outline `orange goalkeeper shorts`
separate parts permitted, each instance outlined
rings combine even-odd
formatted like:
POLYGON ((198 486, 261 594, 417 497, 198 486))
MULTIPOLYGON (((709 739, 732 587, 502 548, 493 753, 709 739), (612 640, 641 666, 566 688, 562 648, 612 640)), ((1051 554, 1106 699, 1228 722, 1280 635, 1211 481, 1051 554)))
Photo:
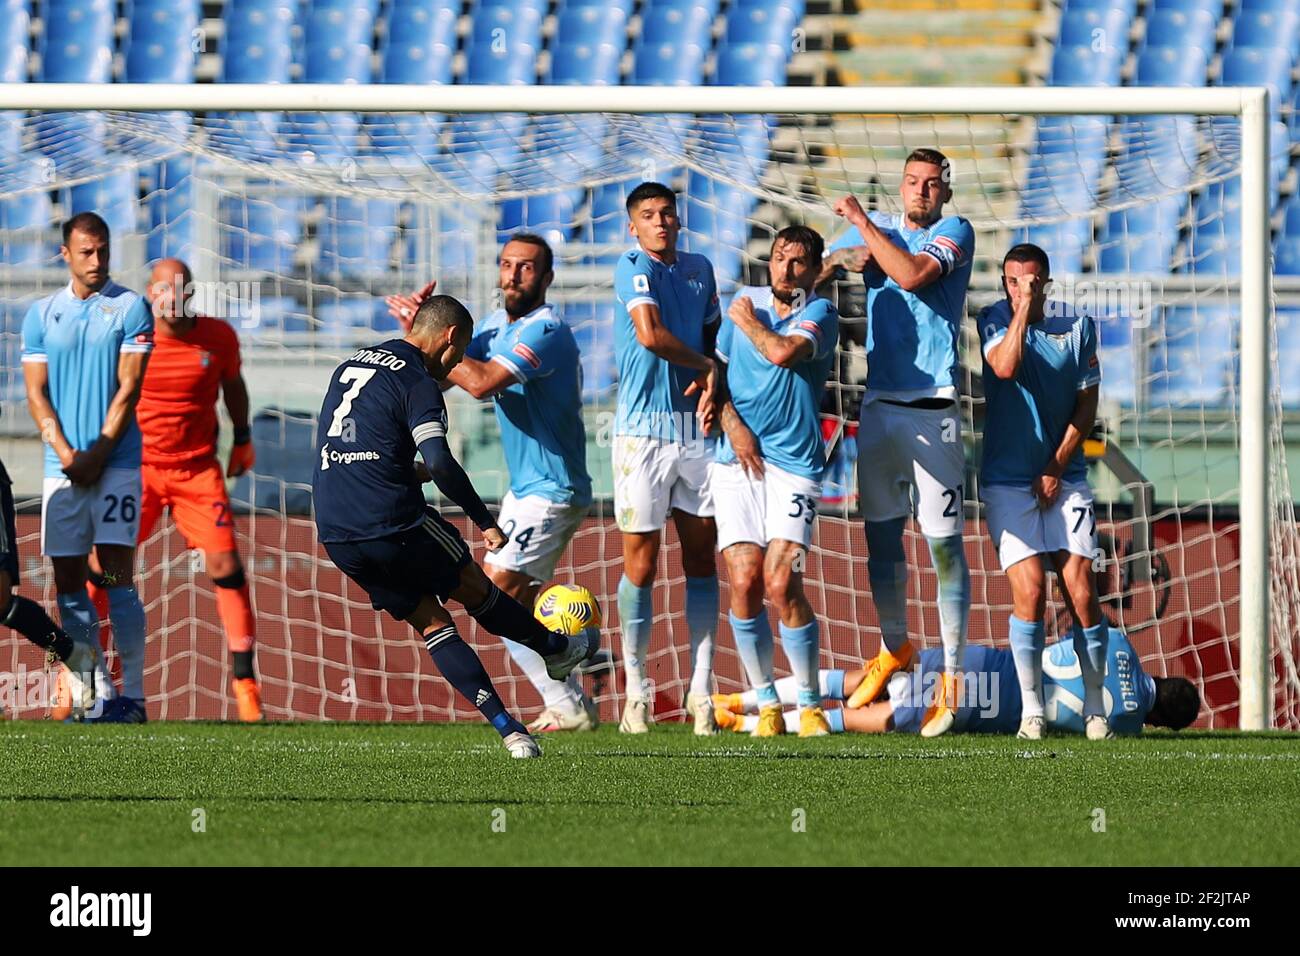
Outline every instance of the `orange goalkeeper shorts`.
POLYGON ((236 551, 235 526, 222 468, 214 456, 176 467, 142 466, 142 496, 139 541, 143 542, 150 536, 164 508, 170 507, 172 517, 190 548, 208 552, 236 551))

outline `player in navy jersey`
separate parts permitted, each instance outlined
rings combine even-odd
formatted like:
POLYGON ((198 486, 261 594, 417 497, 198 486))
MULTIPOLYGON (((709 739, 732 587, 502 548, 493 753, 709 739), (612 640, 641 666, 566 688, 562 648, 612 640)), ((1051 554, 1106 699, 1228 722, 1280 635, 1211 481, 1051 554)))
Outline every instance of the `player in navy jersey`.
POLYGON ((712 409, 717 369, 713 356, 720 316, 713 266, 705 256, 676 250, 680 224, 674 193, 663 184, 647 182, 636 187, 626 199, 630 233, 638 244, 619 259, 615 269, 615 350, 620 375, 613 452, 615 509, 623 543, 624 573, 617 588, 627 694, 619 730, 625 733, 648 733, 652 712, 645 661, 653 617, 653 585, 664 524, 671 510, 681 547, 692 675, 686 703, 697 735, 716 734, 710 700, 714 635, 719 607, 715 549, 717 535, 707 477, 714 449, 696 412, 712 409))
POLYGON ((831 302, 813 293, 824 250, 821 235, 806 226, 790 226, 777 233, 770 252, 768 288, 742 288, 733 301, 718 337, 716 352, 726 371, 720 381, 722 435, 710 473, 710 492, 716 508, 719 547, 727 563, 731 598, 730 621, 740 659, 763 707, 756 736, 773 736, 786 732, 772 674, 773 640, 764 600, 766 595, 778 612, 782 647, 800 686, 800 736, 819 736, 829 732, 817 690, 818 623, 803 590, 803 573, 821 493, 825 456, 819 423, 819 405, 838 341, 838 316, 831 302))
MULTIPOLYGON (((511 237, 500 251, 498 284, 502 305, 476 328, 465 356, 442 384, 459 386, 476 398, 493 398, 511 487, 502 503, 498 521, 508 539, 502 549, 487 556, 488 574, 495 585, 527 607, 534 607, 541 584, 552 578, 556 564, 591 508, 591 482, 586 467, 586 437, 582 414, 582 374, 578 346, 571 331, 545 299, 554 276, 552 250, 542 237, 521 232, 511 237)), ((543 699, 544 709, 529 725, 529 731, 592 730, 598 723, 596 708, 572 675, 564 682, 551 679, 540 656, 519 643, 504 638, 508 651, 543 699)), ((433 293, 433 282, 418 294, 387 297, 391 314, 406 327, 423 299, 433 293)))
MULTIPOLYGON (((1180 730, 1194 722, 1200 710, 1200 697, 1195 685, 1184 677, 1162 678, 1146 674, 1134 649, 1121 631, 1110 629, 1106 664, 1104 702, 1110 723, 1118 735, 1139 735, 1144 725, 1180 730)), ((1020 688, 1011 651, 983 646, 969 647, 963 677, 964 689, 953 729, 957 732, 1016 734, 1021 722, 1020 688)), ((839 708, 826 711, 831 731, 919 733, 924 714, 941 686, 942 652, 932 648, 918 654, 919 667, 892 675, 881 698, 858 709, 839 708)), ((1071 641, 1059 641, 1039 651, 1046 698, 1045 724, 1055 734, 1085 734, 1083 672, 1071 641)), ((758 700, 755 691, 714 696, 719 724, 737 732, 753 732, 758 723, 758 700)), ((819 674, 819 694, 828 701, 843 701, 854 693, 869 672, 868 668, 850 671, 824 669, 819 674)), ((783 678, 775 683, 782 704, 795 704, 798 692, 794 678, 783 678)), ((792 730, 798 724, 798 711, 786 709, 783 719, 792 730)))
POLYGON ((1045 559, 1060 576, 1076 624, 1072 638, 1084 674, 1086 735, 1093 740, 1111 736, 1101 695, 1108 629, 1099 605, 1092 565, 1097 548, 1095 511, 1081 446, 1095 422, 1101 374, 1093 319, 1076 313, 1065 303, 1048 301, 1049 259, 1042 249, 1026 242, 1010 249, 1003 260, 1003 285, 1007 298, 982 310, 977 321, 984 359, 985 420, 981 486, 989 530, 1012 588, 1014 608, 1010 621, 1010 643, 1016 662, 1024 703, 1021 736, 1037 740, 1044 728, 1041 661, 1046 600, 1045 559))
MULTIPOLYGON (((899 214, 866 213, 854 196, 838 200, 834 211, 856 228, 834 244, 823 270, 823 281, 842 265, 863 271, 867 297, 866 338, 868 373, 859 426, 858 482, 868 550, 868 574, 886 651, 848 706, 858 706, 878 692, 893 671, 909 666, 913 653, 906 629, 907 572, 902 537, 907 517, 913 512, 929 547, 938 579, 940 625, 948 689, 955 690, 965 644, 970 600, 970 576, 962 539, 965 464, 958 401, 958 337, 974 255, 974 231, 966 219, 942 213, 951 196, 950 163, 937 149, 917 149, 905 159, 901 189, 902 210, 899 214)), ((953 725, 953 694, 943 694, 924 724, 924 736, 940 735, 953 725)))
MULTIPOLYGON (((141 493, 141 435, 134 415, 153 342, 154 318, 143 298, 109 278, 110 242, 108 226, 95 213, 83 212, 64 222, 62 254, 71 274, 68 286, 34 303, 24 319, 22 357, 29 409, 46 446, 42 507, 42 550, 51 558, 62 626, 77 644, 99 647, 99 620, 86 590, 92 548, 105 578, 115 645, 122 664, 122 697, 107 701, 101 720, 144 722, 145 614, 132 582, 141 493)), ((73 707, 85 705, 85 685, 72 681, 73 707)), ((100 680, 96 692, 104 700, 114 696, 111 684, 100 680)))
POLYGON ((407 335, 355 353, 335 370, 321 409, 317 437, 318 459, 313 478, 314 513, 319 537, 333 562, 369 594, 373 606, 413 625, 441 673, 499 732, 513 757, 540 756, 535 740, 505 709, 475 652, 460 638, 443 602, 454 598, 490 633, 511 638, 541 654, 553 679, 561 679, 599 648, 599 629, 591 628, 573 638, 550 632, 513 598, 502 593, 471 560, 469 548, 456 529, 425 502, 415 458, 417 450, 438 490, 462 508, 480 530, 489 552, 501 550, 506 539, 453 455, 447 442, 447 415, 439 383, 459 364, 471 338, 473 320, 462 304, 447 295, 432 295, 420 304, 407 335))

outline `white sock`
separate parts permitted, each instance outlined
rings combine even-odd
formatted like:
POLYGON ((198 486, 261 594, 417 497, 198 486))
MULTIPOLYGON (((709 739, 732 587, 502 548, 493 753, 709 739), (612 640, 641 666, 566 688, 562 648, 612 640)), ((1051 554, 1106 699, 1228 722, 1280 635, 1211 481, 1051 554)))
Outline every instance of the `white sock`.
POLYGON ((558 681, 549 677, 544 660, 537 652, 515 641, 503 637, 502 640, 514 662, 542 697, 545 706, 550 709, 569 714, 577 714, 583 709, 580 695, 575 687, 566 681, 558 681))

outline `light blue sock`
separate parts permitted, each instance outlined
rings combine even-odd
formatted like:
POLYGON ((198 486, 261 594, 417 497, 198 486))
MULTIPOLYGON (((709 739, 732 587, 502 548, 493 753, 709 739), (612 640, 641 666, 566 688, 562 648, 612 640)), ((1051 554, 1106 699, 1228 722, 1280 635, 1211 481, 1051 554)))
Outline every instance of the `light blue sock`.
POLYGON ((798 705, 802 708, 820 706, 818 670, 819 654, 819 629, 816 617, 809 623, 799 627, 789 627, 782 623, 779 628, 783 647, 798 686, 798 705))
POLYGON ((84 589, 70 594, 58 594, 57 599, 61 626, 73 641, 86 646, 99 646, 99 628, 98 617, 88 593, 84 589))
POLYGON ((841 701, 845 699, 844 686, 846 671, 842 669, 822 669, 819 674, 820 691, 823 698, 831 700, 841 701))
POLYGON ((728 614, 738 654, 751 685, 756 692, 759 707, 775 705, 780 702, 772 677, 774 644, 767 613, 764 609, 755 618, 747 619, 737 617, 733 612, 728 614))
POLYGON ((842 708, 835 708, 825 712, 828 725, 831 733, 840 733, 844 732, 844 712, 842 708))
POLYGON ((866 522, 866 533, 868 552, 868 576, 882 632, 882 642, 893 653, 897 653, 907 641, 907 626, 906 609, 908 573, 902 543, 902 537, 906 519, 901 518, 883 522, 866 522))
POLYGON ((698 696, 708 696, 712 691, 712 672, 714 648, 714 638, 719 612, 719 584, 716 576, 700 577, 687 576, 686 581, 685 607, 689 635, 692 666, 690 693, 698 696))
POLYGON ((1045 634, 1043 621, 1027 622, 1013 615, 1009 619, 1009 641, 1021 693, 1021 719, 1044 715, 1044 707, 1042 685, 1042 652, 1045 646, 1045 634))
POLYGON ((945 672, 953 676, 960 671, 963 662, 970 602, 971 582, 962 537, 955 535, 947 538, 927 538, 938 581, 938 603, 945 672))
POLYGON ((140 701, 144 701, 143 677, 146 634, 145 612, 134 587, 118 586, 108 588, 110 617, 113 627, 113 640, 121 662, 123 696, 140 701))
POLYGON ((1105 677, 1108 642, 1108 626, 1104 622, 1093 627, 1082 629, 1076 626, 1072 631, 1074 649, 1079 660, 1085 691, 1084 716, 1105 715, 1103 686, 1105 677))
POLYGON ((618 586, 618 603, 622 633, 622 645, 626 678, 626 692, 629 697, 648 697, 648 689, 645 676, 645 661, 650 638, 653 614, 652 587, 636 587, 627 577, 623 575, 618 586))

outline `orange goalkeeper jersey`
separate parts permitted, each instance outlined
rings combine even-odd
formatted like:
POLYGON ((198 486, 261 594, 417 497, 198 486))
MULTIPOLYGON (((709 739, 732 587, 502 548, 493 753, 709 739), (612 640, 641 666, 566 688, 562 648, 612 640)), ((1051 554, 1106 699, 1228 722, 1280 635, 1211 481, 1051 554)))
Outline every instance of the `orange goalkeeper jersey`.
POLYGON ((218 425, 216 406, 220 382, 237 376, 240 370, 238 334, 225 321, 199 316, 193 329, 183 335, 170 335, 163 321, 157 323, 154 349, 147 368, 137 409, 137 419, 143 438, 143 463, 150 465, 168 467, 215 454, 218 425))

